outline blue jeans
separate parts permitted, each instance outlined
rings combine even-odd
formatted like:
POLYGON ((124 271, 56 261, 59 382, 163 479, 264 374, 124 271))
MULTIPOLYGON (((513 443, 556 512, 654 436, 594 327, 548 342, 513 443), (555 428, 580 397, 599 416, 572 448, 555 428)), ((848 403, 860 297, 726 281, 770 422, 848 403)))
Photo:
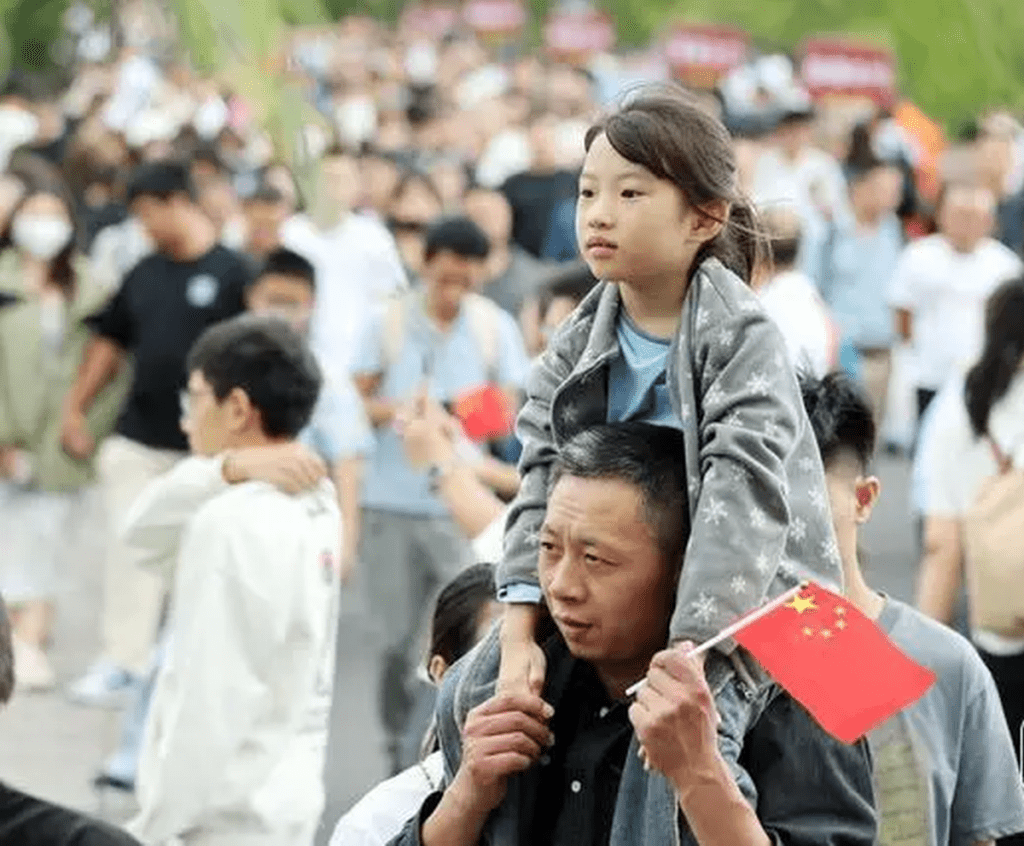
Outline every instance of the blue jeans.
POLYGON ((163 664, 167 643, 167 635, 163 632, 159 637, 152 654, 149 667, 133 695, 128 707, 122 717, 118 746, 104 764, 100 774, 130 786, 135 784, 146 724, 160 670, 163 664))

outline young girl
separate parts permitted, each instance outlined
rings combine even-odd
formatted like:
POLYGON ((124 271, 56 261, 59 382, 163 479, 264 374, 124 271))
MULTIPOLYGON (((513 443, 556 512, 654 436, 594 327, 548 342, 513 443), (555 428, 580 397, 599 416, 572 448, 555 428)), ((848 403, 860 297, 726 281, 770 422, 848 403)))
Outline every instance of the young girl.
MULTIPOLYGON (((76 376, 89 335, 83 319, 101 306, 107 294, 77 271, 72 203, 55 174, 45 179, 38 175, 12 214, 10 223, 0 241, 0 288, 18 297, 16 303, 0 313, 0 539, 0 588, 11 608, 19 688, 31 690, 52 687, 54 678, 44 650, 49 637, 61 555, 74 505, 74 495, 90 481, 93 463, 70 458, 61 448, 60 411, 65 395, 76 376)), ((108 388, 89 414, 91 431, 98 439, 111 431, 126 387, 123 377, 108 388)))
MULTIPOLYGON (((704 641, 741 616, 807 577, 838 587, 842 577, 827 504, 822 466, 783 341, 747 284, 761 252, 753 209, 738 196, 733 145, 725 127, 681 92, 645 89, 588 131, 578 200, 577 229, 580 250, 600 284, 560 328, 534 370, 518 428, 524 446, 521 490, 510 512, 498 582, 499 596, 507 604, 502 631, 501 687, 542 692, 545 658, 533 638, 541 594, 537 576, 538 532, 543 523, 550 466, 560 446, 587 426, 637 419, 680 428, 686 435, 686 465, 689 476, 691 536, 678 584, 670 641, 704 641)), ((723 719, 720 739, 725 757, 735 764, 743 736, 768 688, 762 673, 728 642, 708 656, 705 671, 723 719)))

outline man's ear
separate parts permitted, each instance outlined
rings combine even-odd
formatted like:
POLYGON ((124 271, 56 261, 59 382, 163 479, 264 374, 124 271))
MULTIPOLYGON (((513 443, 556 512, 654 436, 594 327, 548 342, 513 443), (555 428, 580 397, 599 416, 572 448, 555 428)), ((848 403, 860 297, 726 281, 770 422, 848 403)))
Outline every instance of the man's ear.
POLYGON ((261 425, 258 410, 252 403, 247 393, 241 387, 234 387, 225 399, 223 404, 227 412, 226 422, 231 431, 235 433, 241 432, 261 425))
POLYGON ((690 236, 696 242, 702 244, 712 240, 720 234, 727 224, 729 213, 729 204, 723 200, 715 200, 698 207, 691 219, 690 236))
POLYGON ((428 667, 428 674, 435 685, 440 685, 443 678, 449 668, 447 663, 443 657, 439 655, 433 655, 430 660, 428 667))
POLYGON ((858 524, 864 524, 869 520, 880 495, 881 487, 879 479, 873 475, 866 477, 858 477, 856 484, 856 518, 858 524))

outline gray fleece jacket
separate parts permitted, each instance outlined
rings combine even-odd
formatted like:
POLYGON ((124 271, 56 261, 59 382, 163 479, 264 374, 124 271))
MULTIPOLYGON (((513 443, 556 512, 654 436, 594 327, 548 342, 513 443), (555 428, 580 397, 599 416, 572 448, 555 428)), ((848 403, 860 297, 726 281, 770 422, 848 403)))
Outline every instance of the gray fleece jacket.
MULTIPOLYGON (((842 579, 838 549, 833 532, 821 458, 781 336, 750 288, 716 259, 707 259, 696 272, 684 302, 681 324, 669 351, 667 380, 672 407, 684 427, 691 527, 671 628, 672 642, 687 639, 700 643, 764 602, 808 578, 838 590, 842 579)), ((530 376, 527 401, 517 422, 523 448, 520 469, 523 484, 508 517, 503 558, 497 574, 499 597, 505 601, 538 601, 538 532, 544 520, 551 468, 559 448, 586 427, 608 423, 608 363, 620 353, 615 329, 621 303, 617 284, 601 283, 562 325, 530 376)), ((735 642, 726 642, 722 650, 731 652, 735 642)))

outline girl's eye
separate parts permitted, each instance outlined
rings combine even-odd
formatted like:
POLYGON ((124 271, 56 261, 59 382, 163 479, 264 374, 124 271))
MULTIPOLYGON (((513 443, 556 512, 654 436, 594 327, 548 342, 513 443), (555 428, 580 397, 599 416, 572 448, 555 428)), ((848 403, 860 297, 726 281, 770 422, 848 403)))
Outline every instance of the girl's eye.
POLYGON ((555 546, 553 542, 547 541, 540 541, 540 549, 546 552, 550 552, 554 550, 555 546))
POLYGON ((582 198, 589 198, 593 197, 594 193, 592 189, 588 188, 581 188, 579 191, 579 196, 582 198))
POLYGON ((621 192, 623 198, 628 199, 632 199, 637 198, 641 196, 641 192, 637 191, 633 189, 626 189, 621 192))

